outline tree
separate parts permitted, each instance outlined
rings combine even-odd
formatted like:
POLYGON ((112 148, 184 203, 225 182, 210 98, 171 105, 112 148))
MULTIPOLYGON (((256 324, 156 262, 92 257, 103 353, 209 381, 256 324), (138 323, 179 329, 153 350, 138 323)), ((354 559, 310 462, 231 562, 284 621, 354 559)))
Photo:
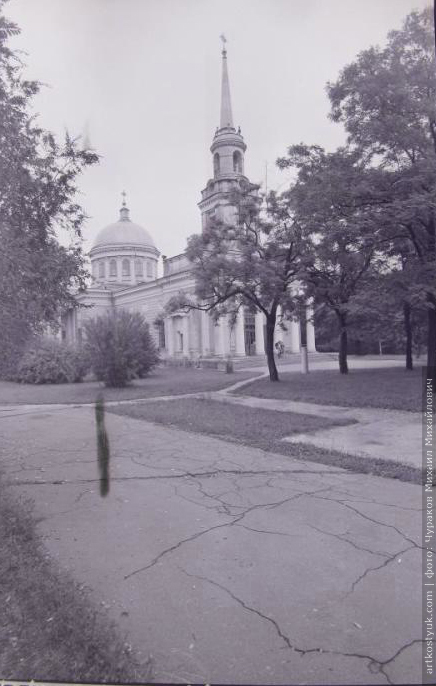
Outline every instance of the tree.
POLYGON ((387 236, 393 246, 397 240, 407 243, 416 260, 415 274, 419 277, 427 308, 427 365, 436 389, 436 191, 436 69, 433 18, 431 8, 419 12, 414 11, 406 19, 402 29, 389 33, 386 47, 369 49, 361 52, 355 61, 344 68, 336 82, 328 85, 328 92, 332 106, 331 117, 334 121, 343 123, 348 134, 348 142, 374 165, 383 170, 389 179, 390 203, 385 204, 385 217, 390 220, 390 232, 387 236))
POLYGON ((342 374, 348 373, 348 327, 355 308, 356 297, 369 269, 380 257, 377 253, 380 232, 377 202, 377 185, 379 176, 376 171, 368 168, 365 162, 357 152, 342 148, 330 154, 321 147, 301 144, 289 147, 287 157, 277 160, 280 168, 295 167, 298 171, 296 182, 285 195, 296 224, 310 246, 311 259, 306 262, 306 269, 303 276, 307 294, 313 297, 316 305, 322 304, 335 314, 340 332, 339 369, 342 374))
POLYGON ((277 324, 296 314, 299 310, 300 299, 297 291, 304 265, 305 251, 305 242, 298 227, 294 222, 285 198, 274 193, 270 194, 265 216, 261 217, 259 210, 259 199, 245 189, 233 195, 229 202, 236 207, 236 220, 233 225, 216 220, 210 221, 201 235, 190 236, 186 253, 192 265, 192 270, 195 281, 195 299, 182 292, 168 303, 168 311, 197 309, 210 312, 217 321, 222 315, 229 315, 234 322, 238 312, 246 307, 253 312, 262 312, 266 319, 266 339, 265 343, 268 367, 271 382, 279 380, 274 354, 274 332, 277 324))
POLYGON ((418 349, 425 326, 425 308, 420 287, 416 280, 414 270, 409 270, 406 255, 402 260, 390 265, 390 270, 379 273, 374 270, 369 272, 355 299, 355 312, 351 322, 351 331, 361 339, 367 342, 374 341, 379 342, 380 346, 385 346, 392 352, 405 352, 405 370, 413 370, 413 352, 418 349))
POLYGON ((137 378, 143 378, 159 361, 158 353, 150 334, 148 325, 143 316, 137 312, 132 313, 126 310, 115 310, 104 315, 87 321, 84 328, 86 337, 84 351, 97 378, 110 387, 123 387, 131 380, 137 378))
POLYGON ((49 325, 57 325, 62 309, 75 304, 74 291, 84 287, 87 274, 80 245, 81 229, 86 216, 75 200, 78 177, 84 169, 98 160, 96 153, 82 149, 67 133, 61 146, 52 134, 42 129, 31 112, 32 101, 40 88, 39 82, 23 79, 23 67, 18 54, 9 48, 8 43, 10 37, 19 33, 19 28, 4 16, 3 11, 6 0, 0 0, 0 280, 2 296, 0 310, 0 346, 2 350, 2 372, 16 362, 22 345, 35 333, 40 333, 49 325), (70 237, 70 247, 63 247, 57 240, 58 229, 64 229, 70 237))

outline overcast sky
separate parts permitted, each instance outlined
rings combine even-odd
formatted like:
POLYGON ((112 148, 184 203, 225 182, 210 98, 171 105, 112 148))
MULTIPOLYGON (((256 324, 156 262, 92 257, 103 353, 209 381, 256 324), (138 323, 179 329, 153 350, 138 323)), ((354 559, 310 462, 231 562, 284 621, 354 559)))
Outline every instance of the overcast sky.
POLYGON ((286 176, 274 168, 274 161, 294 142, 317 143, 331 149, 345 141, 342 126, 329 122, 325 86, 361 50, 375 44, 383 44, 388 30, 400 27, 405 16, 413 9, 428 6, 428 0, 10 0, 4 12, 23 29, 12 45, 27 51, 27 75, 48 84, 35 101, 42 125, 60 135, 65 128, 77 136, 87 128, 92 145, 102 157, 100 164, 85 173, 81 181, 81 201, 90 217, 84 231, 86 250, 102 226, 117 220, 122 190, 126 190, 132 220, 147 227, 160 251, 170 257, 184 250, 186 237, 200 230, 200 215, 197 206, 201 191, 213 172, 209 148, 219 119, 221 54, 220 33, 227 36, 228 61, 235 126, 241 125, 247 146, 245 170, 251 181, 263 183, 268 162, 268 186, 277 188, 286 182, 286 176))

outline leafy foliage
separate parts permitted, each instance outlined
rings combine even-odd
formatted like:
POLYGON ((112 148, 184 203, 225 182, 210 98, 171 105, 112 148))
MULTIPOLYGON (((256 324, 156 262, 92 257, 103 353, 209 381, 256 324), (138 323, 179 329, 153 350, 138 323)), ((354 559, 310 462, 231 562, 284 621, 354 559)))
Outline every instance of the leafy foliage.
POLYGON ((75 305, 73 291, 85 287, 86 273, 80 242, 85 213, 75 200, 78 175, 98 159, 95 153, 82 149, 67 133, 63 143, 59 144, 51 133, 41 129, 31 111, 32 98, 40 91, 40 83, 23 79, 22 65, 18 54, 9 48, 8 43, 10 37, 19 33, 19 28, 3 15, 4 0, 0 0, 0 240, 2 248, 0 255, 0 288, 2 295, 0 314, 0 342, 3 372, 16 362, 20 349, 33 333, 41 333, 48 324, 56 325, 64 307, 75 305), (62 247, 57 240, 58 229, 65 230, 70 237, 70 247, 62 247))
POLYGON ((200 309, 210 312, 216 320, 225 314, 234 322, 239 311, 244 308, 264 313, 266 320, 266 349, 271 381, 279 380, 274 358, 274 329, 278 320, 285 320, 298 312, 300 303, 296 289, 304 267, 305 241, 289 210, 289 206, 282 196, 271 194, 263 217, 259 210, 260 197, 249 189, 234 192, 229 200, 236 210, 236 223, 230 224, 216 220, 210 222, 201 235, 190 236, 186 253, 191 263, 196 284, 194 300, 183 293, 169 302, 168 309, 172 311, 179 309, 200 309))
POLYGON ((42 338, 37 340, 28 348, 19 361, 17 370, 14 379, 23 383, 40 384, 56 384, 78 382, 82 381, 89 368, 86 357, 82 350, 68 346, 55 339, 42 338))
POLYGON ((96 377, 110 387, 122 387, 135 378, 142 378, 158 363, 159 359, 157 351, 149 331, 148 324, 140 313, 133 313, 126 310, 115 310, 105 315, 89 320, 85 324, 85 332, 86 336, 85 349, 96 377))
POLYGON ((349 144, 375 166, 384 171, 386 196, 383 212, 386 230, 386 250, 388 254, 408 258, 408 270, 413 273, 413 298, 419 289, 425 300, 428 320, 427 365, 436 376, 436 102, 436 70, 433 15, 430 7, 420 12, 414 11, 408 16, 401 30, 390 32, 385 48, 371 48, 359 54, 353 63, 345 67, 336 82, 328 85, 328 92, 332 104, 331 119, 344 124, 348 135, 349 144))
POLYGON ((286 195, 287 201, 297 223, 309 246, 310 259, 306 259, 306 269, 302 277, 309 295, 315 299, 315 303, 322 304, 333 312, 337 319, 340 335, 340 372, 347 373, 347 334, 349 320, 354 311, 356 295, 371 266, 382 258, 377 252, 381 227, 377 204, 379 173, 368 167, 358 152, 342 148, 330 154, 320 147, 300 144, 289 148, 287 157, 277 160, 280 168, 293 167, 297 169, 297 180, 286 195))

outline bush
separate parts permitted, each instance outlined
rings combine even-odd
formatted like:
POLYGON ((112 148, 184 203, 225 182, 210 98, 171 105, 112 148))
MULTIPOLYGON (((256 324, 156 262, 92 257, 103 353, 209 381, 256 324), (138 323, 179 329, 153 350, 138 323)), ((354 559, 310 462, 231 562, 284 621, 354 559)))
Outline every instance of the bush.
POLYGON ((135 378, 143 378, 159 361, 158 353, 150 334, 148 325, 141 313, 132 313, 126 310, 118 310, 88 321, 85 325, 86 341, 85 346, 90 363, 97 379, 104 381, 106 386, 115 387, 123 387, 131 380, 135 378))
POLYGON ((62 343, 55 339, 37 339, 23 354, 17 366, 17 371, 15 375, 15 380, 25 383, 39 384, 50 383, 56 384, 78 382, 82 381, 89 367, 85 354, 80 350, 62 343))

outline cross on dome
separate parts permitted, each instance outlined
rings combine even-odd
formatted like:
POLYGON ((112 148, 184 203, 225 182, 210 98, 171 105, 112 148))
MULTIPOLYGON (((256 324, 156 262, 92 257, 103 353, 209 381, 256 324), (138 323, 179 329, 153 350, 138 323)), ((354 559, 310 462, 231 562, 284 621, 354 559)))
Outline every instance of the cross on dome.
POLYGON ((122 202, 122 206, 120 210, 120 221, 130 221, 129 214, 129 209, 127 208, 126 201, 126 193, 124 189, 121 194, 123 199, 122 202))

